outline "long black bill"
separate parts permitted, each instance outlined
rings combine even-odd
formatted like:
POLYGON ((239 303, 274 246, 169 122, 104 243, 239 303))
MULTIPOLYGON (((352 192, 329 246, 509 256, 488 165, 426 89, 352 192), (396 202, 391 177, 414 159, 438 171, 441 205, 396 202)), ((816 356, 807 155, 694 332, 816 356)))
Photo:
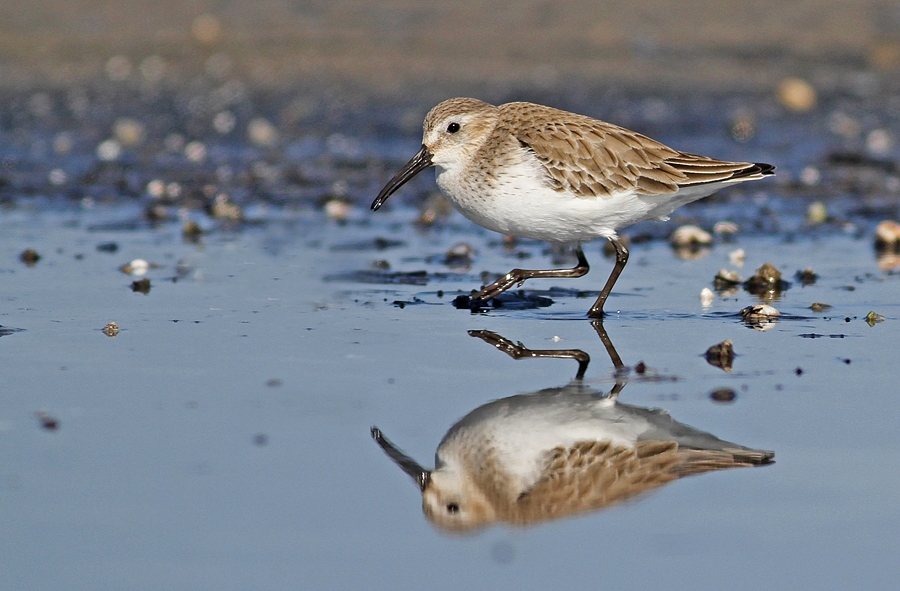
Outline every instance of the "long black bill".
POLYGON ((371 429, 371 435, 388 456, 407 474, 415 481, 422 491, 426 490, 431 478, 431 472, 425 469, 414 460, 405 454, 386 438, 385 438, 379 428, 373 426, 371 429))
POLYGON ((418 153, 393 177, 381 191, 371 205, 373 211, 377 210, 383 205, 384 201, 414 176, 426 168, 432 165, 432 154, 424 144, 418 153))

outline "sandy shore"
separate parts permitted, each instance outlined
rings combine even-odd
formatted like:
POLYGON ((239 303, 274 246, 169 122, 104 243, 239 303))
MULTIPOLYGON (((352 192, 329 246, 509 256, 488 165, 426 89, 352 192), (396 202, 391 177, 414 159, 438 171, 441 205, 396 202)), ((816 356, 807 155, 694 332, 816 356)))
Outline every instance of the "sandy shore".
POLYGON ((754 2, 686 0, 676 4, 659 0, 557 3, 531 0, 510 5, 469 0, 427 3, 399 0, 376 3, 346 0, 312 2, 269 0, 221 5, 206 1, 181 2, 112 0, 40 1, 8 0, 0 4, 0 84, 8 88, 79 83, 107 76, 110 57, 124 56, 130 69, 125 77, 155 76, 179 85, 209 68, 210 55, 227 56, 230 68, 252 84, 260 87, 353 84, 376 96, 447 87, 467 88, 552 87, 578 80, 589 86, 620 84, 630 87, 699 88, 718 90, 749 90, 769 88, 786 75, 802 75, 823 86, 840 85, 845 74, 864 71, 894 77, 900 62, 900 5, 890 0, 810 0, 788 3, 766 0, 754 2))

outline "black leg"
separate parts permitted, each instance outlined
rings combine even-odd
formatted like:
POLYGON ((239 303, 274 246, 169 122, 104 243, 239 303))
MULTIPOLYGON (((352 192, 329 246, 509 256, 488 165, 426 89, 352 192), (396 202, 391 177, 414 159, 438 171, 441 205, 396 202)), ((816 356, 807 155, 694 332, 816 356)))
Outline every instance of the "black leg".
POLYGON ((602 318, 604 314, 603 307, 612 289, 628 260, 629 253, 625 245, 616 238, 610 238, 610 241, 614 247, 616 252, 616 261, 613 269, 605 285, 598 298, 587 314, 591 318, 602 318))
POLYGON ((578 263, 573 269, 537 270, 514 269, 502 277, 471 296, 471 300, 487 301, 514 286, 522 284, 525 280, 533 278, 578 278, 588 273, 589 266, 580 245, 575 247, 575 253, 578 259, 578 263))

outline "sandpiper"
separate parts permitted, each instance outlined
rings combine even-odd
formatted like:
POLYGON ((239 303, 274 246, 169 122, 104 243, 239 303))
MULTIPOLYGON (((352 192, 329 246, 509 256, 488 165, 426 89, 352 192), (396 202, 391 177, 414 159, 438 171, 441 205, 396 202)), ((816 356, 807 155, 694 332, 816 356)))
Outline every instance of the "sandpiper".
POLYGON ((453 98, 439 104, 430 111, 424 121, 423 144, 420 150, 384 187, 370 207, 377 211, 387 198, 421 170, 435 165, 437 184, 451 203, 467 218, 488 229, 508 235, 573 245, 578 262, 574 268, 546 270, 515 269, 471 296, 473 308, 529 278, 583 277, 590 269, 580 244, 603 236, 616 248, 616 264, 588 316, 602 319, 604 304, 628 259, 628 251, 616 232, 636 222, 653 219, 665 220, 677 207, 709 195, 728 184, 760 179, 773 173, 774 167, 765 163, 729 162, 678 151, 638 133, 596 119, 536 104, 516 102, 496 106, 471 98, 453 98))

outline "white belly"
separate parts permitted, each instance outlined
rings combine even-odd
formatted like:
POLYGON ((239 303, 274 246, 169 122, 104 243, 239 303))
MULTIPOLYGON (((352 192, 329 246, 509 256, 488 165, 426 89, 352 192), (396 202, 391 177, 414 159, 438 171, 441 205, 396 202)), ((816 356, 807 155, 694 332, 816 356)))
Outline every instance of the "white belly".
POLYGON ((650 197, 638 195, 631 191, 603 197, 581 197, 565 191, 555 191, 540 180, 538 173, 533 167, 523 164, 509 169, 489 187, 485 185, 478 187, 448 170, 437 167, 437 182, 442 191, 460 213, 480 226, 508 235, 562 243, 582 242, 594 239, 615 237, 618 230, 640 221, 651 219, 665 219, 675 208, 714 192, 718 187, 706 185, 681 190, 675 193, 650 197))

